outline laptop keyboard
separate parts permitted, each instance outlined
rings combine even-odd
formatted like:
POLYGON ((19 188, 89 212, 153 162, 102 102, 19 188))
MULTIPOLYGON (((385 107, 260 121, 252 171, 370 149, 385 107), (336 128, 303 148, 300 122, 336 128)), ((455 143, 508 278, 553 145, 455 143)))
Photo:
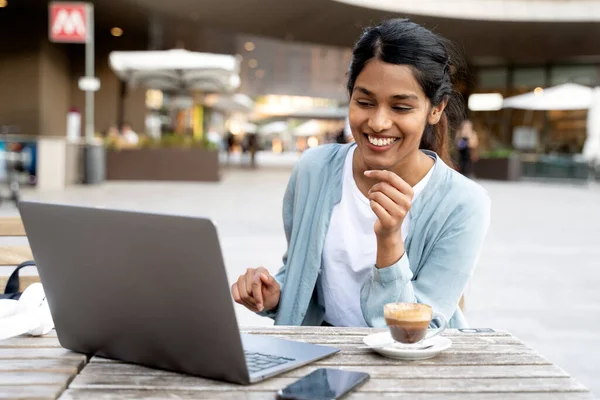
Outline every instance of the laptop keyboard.
POLYGON ((284 364, 296 360, 292 358, 280 357, 275 355, 253 352, 245 351, 245 357, 249 372, 253 373, 270 368, 284 364))

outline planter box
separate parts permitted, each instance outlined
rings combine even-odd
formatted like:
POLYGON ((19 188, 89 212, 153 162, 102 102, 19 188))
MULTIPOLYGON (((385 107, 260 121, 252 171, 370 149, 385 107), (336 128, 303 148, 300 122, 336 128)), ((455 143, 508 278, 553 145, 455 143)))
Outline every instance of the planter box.
POLYGON ((581 181, 586 181, 591 178, 593 179, 594 171, 590 169, 590 165, 585 162, 580 162, 567 158, 555 158, 546 157, 536 161, 523 162, 523 176, 530 178, 545 179, 563 179, 581 181))
POLYGON ((515 181, 521 179, 522 170, 521 161, 518 155, 506 158, 480 158, 473 166, 474 175, 477 179, 490 180, 494 180, 515 181))
POLYGON ((211 151, 200 148, 143 148, 139 149, 106 150, 106 180, 141 180, 164 181, 220 181, 218 151, 211 151))

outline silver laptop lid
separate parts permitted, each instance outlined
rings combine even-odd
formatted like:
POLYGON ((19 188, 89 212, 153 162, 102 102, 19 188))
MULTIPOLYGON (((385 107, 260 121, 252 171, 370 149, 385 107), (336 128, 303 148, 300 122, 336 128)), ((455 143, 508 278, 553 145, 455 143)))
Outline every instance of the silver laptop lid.
POLYGON ((19 206, 25 228, 53 316, 59 341, 63 347, 76 351, 211 378, 244 383, 249 381, 243 350, 216 229, 212 222, 205 218, 164 215, 22 201, 19 206))

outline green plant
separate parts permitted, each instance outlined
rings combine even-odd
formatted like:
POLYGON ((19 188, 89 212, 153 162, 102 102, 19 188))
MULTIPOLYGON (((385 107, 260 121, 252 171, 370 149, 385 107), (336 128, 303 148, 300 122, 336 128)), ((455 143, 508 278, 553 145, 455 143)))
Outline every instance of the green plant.
POLYGON ((106 137, 102 140, 104 140, 104 144, 105 148, 112 150, 116 150, 120 148, 120 142, 118 137, 106 137))
MULTIPOLYGON (((162 135, 159 139, 155 139, 148 136, 141 136, 137 148, 203 148, 209 150, 215 150, 217 146, 204 137, 199 139, 192 136, 172 133, 162 135)), ((110 140, 105 140, 105 146, 109 149, 117 150, 123 147, 120 143, 118 139, 114 139, 110 140)))
POLYGON ((512 149, 506 148, 495 148, 497 149, 492 149, 480 153, 480 158, 508 158, 516 152, 512 149))

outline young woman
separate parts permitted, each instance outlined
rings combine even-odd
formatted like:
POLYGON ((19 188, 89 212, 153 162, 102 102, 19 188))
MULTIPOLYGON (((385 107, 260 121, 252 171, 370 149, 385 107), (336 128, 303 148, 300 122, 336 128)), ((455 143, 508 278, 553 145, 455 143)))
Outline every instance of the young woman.
POLYGON ((462 120, 462 104, 452 85, 451 72, 457 60, 450 57, 447 42, 430 31, 407 20, 395 19, 366 30, 354 47, 348 82, 350 98, 349 121, 355 144, 321 146, 306 152, 294 168, 284 199, 283 217, 288 246, 280 271, 273 277, 265 268, 248 269, 231 288, 235 301, 260 314, 274 318, 277 325, 385 326, 383 305, 392 302, 415 302, 428 304, 447 318, 450 327, 458 328, 467 326, 458 303, 472 273, 489 223, 490 201, 484 190, 449 167, 449 126, 462 120))

